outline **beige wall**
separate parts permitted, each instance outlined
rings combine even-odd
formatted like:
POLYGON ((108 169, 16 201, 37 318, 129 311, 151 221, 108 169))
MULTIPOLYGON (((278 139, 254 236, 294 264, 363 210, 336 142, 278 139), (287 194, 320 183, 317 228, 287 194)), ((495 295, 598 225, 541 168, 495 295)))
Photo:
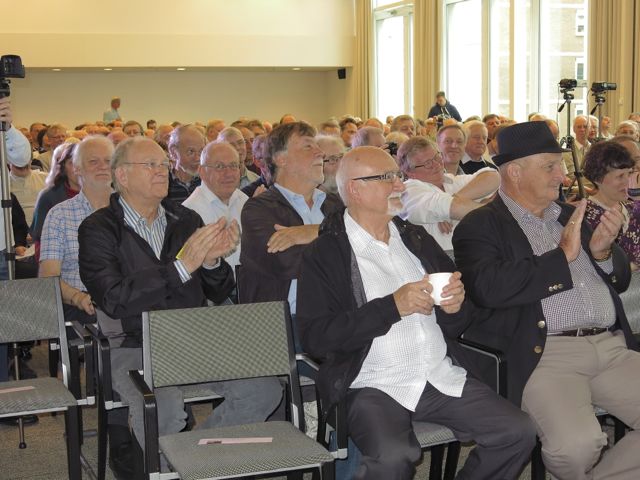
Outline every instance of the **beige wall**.
POLYGON ((19 0, 4 4, 3 16, 13 19, 0 27, 1 53, 19 54, 27 68, 27 79, 14 81, 12 89, 16 123, 23 125, 36 120, 49 122, 60 121, 70 126, 101 117, 112 95, 123 97, 122 113, 125 118, 143 120, 152 117, 159 121, 189 121, 220 117, 230 121, 244 115, 275 120, 286 110, 315 123, 329 116, 350 112, 353 107, 351 80, 337 80, 336 68, 352 66, 355 36, 353 0, 112 0, 108 2, 61 0, 52 3, 39 0, 19 0), (321 70, 294 72, 291 67, 314 67, 321 70), (194 68, 185 72, 171 71, 176 67, 194 68), (111 72, 102 71, 104 67, 114 68, 111 72), (61 72, 49 71, 54 68, 62 68, 61 72))
POLYGON ((71 128, 79 123, 101 119, 103 111, 108 110, 110 97, 117 95, 122 98, 121 113, 125 119, 133 119, 143 122, 152 117, 162 123, 177 120, 182 122, 205 121, 211 118, 223 118, 229 123, 242 115, 272 121, 278 120, 283 113, 289 112, 316 125, 331 115, 340 115, 349 111, 349 80, 338 80, 336 71, 304 72, 155 72, 151 71, 129 72, 57 72, 32 72, 24 79, 17 79, 12 81, 12 98, 15 114, 15 125, 23 126, 35 121, 60 122, 71 128))
POLYGON ((4 52, 20 54, 26 67, 139 67, 143 66, 276 67, 299 66, 336 67, 351 66, 353 62, 354 21, 353 0, 112 0, 105 2, 96 0, 44 2, 40 0, 18 0, 3 5, 3 16, 12 22, 3 22, 0 33, 0 43, 4 52))

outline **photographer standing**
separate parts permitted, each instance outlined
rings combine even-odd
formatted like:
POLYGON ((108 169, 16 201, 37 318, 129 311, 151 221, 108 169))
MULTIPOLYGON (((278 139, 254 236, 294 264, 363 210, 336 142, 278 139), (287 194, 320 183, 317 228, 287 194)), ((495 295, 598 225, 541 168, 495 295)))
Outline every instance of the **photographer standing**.
POLYGON ((447 99, 444 91, 440 91, 436 93, 435 104, 431 108, 428 113, 427 117, 431 118, 434 117, 439 117, 443 119, 449 118, 453 118, 461 123, 462 119, 456 107, 450 103, 447 99))

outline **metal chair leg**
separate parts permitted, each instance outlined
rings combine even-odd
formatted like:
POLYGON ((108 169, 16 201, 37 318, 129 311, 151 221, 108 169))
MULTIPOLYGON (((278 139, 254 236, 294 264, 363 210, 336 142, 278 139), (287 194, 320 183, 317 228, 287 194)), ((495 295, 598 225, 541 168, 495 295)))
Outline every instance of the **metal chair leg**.
POLYGON ((450 442, 447 447, 447 454, 445 464, 444 476, 443 479, 446 480, 454 480, 457 470, 461 446, 460 442, 450 442))
POLYGON ((100 394, 98 394, 97 405, 98 403, 98 425, 97 429, 98 433, 98 463, 97 468, 98 476, 98 480, 104 480, 106 473, 107 451, 107 412, 104 405, 104 400, 100 394))
POLYGON ((541 444, 539 439, 537 439, 536 445, 532 453, 531 460, 531 480, 545 480, 546 476, 546 469, 543 462, 541 450, 541 444))
POLYGON ((67 446, 67 458, 69 478, 72 480, 81 480, 82 478, 80 452, 80 441, 78 429, 78 413, 79 407, 70 407, 65 413, 66 440, 67 446))
POLYGON ((431 459, 429 473, 429 480, 442 480, 442 466, 444 455, 444 445, 437 445, 430 448, 431 455, 431 459))
POLYGON ((627 426, 620 420, 616 417, 612 417, 614 422, 614 442, 616 443, 622 439, 626 433, 627 426))

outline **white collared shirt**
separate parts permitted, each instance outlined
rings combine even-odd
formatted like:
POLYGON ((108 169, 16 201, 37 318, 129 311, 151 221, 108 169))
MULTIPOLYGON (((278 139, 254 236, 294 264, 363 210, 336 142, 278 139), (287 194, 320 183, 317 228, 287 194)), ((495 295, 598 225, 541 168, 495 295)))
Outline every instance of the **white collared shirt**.
POLYGON ((400 217, 422 227, 436 240, 443 250, 453 250, 452 239, 453 231, 448 234, 441 233, 438 227, 438 222, 447 221, 453 224, 454 228, 460 221, 450 219, 450 209, 454 194, 463 188, 478 175, 487 171, 496 172, 492 167, 485 167, 470 175, 452 175, 445 172, 443 185, 444 191, 435 185, 415 179, 410 179, 404 182, 406 189, 402 196, 403 210, 400 217))
MULTIPOLYGON (((446 395, 460 398, 466 379, 466 370, 453 365, 447 354, 447 347, 434 311, 431 315, 415 314, 404 316, 383 336, 375 338, 356 378, 350 388, 375 388, 386 393, 408 410, 414 411, 427 382, 446 395)), ((395 225, 389 221, 390 235, 388 244, 376 240, 345 211, 344 217, 346 232, 355 255, 363 284, 367 301, 386 296, 408 283, 418 281, 424 277, 425 271, 420 262, 405 246, 395 225)))
MULTIPOLYGON (((226 217, 228 223, 235 219, 240 227, 240 217, 242 209, 249 197, 238 189, 233 192, 227 205, 223 202, 202 182, 183 203, 183 206, 193 210, 199 214, 206 225, 217 221, 222 217, 226 217)), ((225 258, 226 262, 234 269, 240 262, 240 244, 238 248, 231 254, 225 258)))

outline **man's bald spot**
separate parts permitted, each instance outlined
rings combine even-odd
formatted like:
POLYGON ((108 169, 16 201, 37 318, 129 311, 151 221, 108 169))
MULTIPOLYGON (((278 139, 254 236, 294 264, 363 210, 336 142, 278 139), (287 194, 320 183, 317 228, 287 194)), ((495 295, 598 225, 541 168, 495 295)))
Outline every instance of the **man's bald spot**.
POLYGON ((385 151, 377 147, 369 146, 362 146, 351 150, 345 154, 340 162, 336 175, 336 181, 339 193, 345 205, 348 205, 347 191, 346 185, 349 180, 356 177, 366 176, 370 174, 377 174, 397 167, 395 160, 385 151))
POLYGON ((239 156, 236 150, 233 146, 228 143, 224 142, 217 143, 213 142, 209 142, 204 149, 201 154, 201 165, 205 165, 209 159, 215 159, 219 155, 228 152, 232 153, 237 162, 239 160, 239 156))

